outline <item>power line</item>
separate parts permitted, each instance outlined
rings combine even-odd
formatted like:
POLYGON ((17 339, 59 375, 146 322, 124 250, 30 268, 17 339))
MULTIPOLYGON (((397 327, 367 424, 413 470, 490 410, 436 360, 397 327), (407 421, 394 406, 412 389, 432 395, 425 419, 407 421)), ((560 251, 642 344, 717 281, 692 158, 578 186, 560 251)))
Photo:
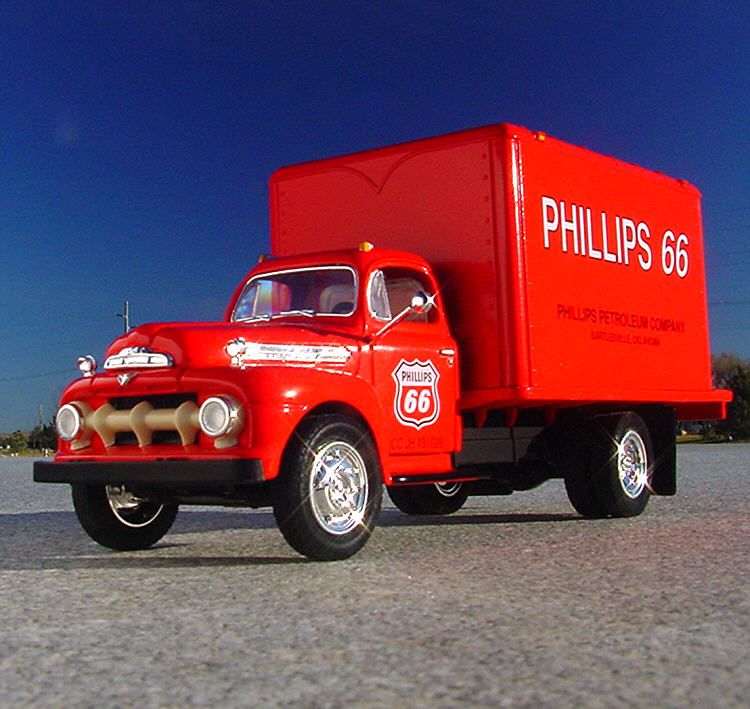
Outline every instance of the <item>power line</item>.
POLYGON ((706 271, 724 268, 735 268, 741 266, 745 266, 750 265, 750 261, 738 261, 734 262, 720 263, 706 264, 706 271))
POLYGON ((750 224, 744 224, 740 225, 732 226, 727 226, 719 227, 708 230, 708 231, 713 232, 723 232, 738 231, 742 229, 750 228, 750 224))
MULTIPOLYGON (((725 256, 746 254, 750 253, 750 248, 743 248, 741 249, 731 250, 727 251, 723 251, 720 253, 712 254, 714 253, 707 253, 706 255, 709 260, 719 257, 725 256)), ((713 251, 713 249, 708 248, 707 252, 713 251)))
POLYGON ((745 305, 750 304, 750 299, 737 299, 735 300, 722 300, 710 302, 707 304, 710 306, 726 306, 745 305))
POLYGON ((6 377, 0 378, 0 383, 2 383, 31 380, 44 378, 52 376, 58 376, 64 374, 70 375, 73 370, 69 369, 37 374, 27 375, 22 375, 11 377, 6 377))

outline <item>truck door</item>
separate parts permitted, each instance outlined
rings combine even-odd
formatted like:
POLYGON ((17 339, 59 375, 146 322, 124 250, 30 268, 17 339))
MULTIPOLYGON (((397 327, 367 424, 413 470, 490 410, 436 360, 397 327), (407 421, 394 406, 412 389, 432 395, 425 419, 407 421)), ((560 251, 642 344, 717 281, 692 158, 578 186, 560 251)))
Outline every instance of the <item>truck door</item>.
MULTIPOLYGON (((456 346, 450 335, 444 313, 436 306, 424 313, 413 313, 375 339, 373 347, 373 377, 386 414, 388 455, 428 455, 455 451, 457 382, 457 367, 456 346)), ((425 274, 416 269, 384 268, 372 273, 368 290, 370 314, 378 324, 384 326, 410 305, 413 296, 419 291, 432 296, 435 292, 434 286, 425 274)))

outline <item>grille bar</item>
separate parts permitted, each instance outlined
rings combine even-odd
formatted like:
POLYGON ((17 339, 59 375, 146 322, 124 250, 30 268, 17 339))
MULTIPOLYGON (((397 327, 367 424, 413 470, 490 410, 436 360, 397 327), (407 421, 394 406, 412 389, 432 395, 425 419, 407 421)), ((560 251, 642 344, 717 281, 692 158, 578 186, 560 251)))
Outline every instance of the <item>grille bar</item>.
MULTIPOLYGON (((134 433, 140 448, 151 446, 154 431, 177 431, 183 446, 193 445, 200 429, 198 416, 199 408, 194 401, 186 401, 175 408, 154 408, 148 401, 140 401, 129 409, 117 409, 110 403, 105 403, 94 411, 88 405, 84 415, 84 435, 80 440, 85 444, 74 447, 78 449, 90 445, 90 431, 96 432, 106 447, 115 446, 117 433, 134 433)), ((81 402, 74 402, 79 408, 83 408, 81 402)))

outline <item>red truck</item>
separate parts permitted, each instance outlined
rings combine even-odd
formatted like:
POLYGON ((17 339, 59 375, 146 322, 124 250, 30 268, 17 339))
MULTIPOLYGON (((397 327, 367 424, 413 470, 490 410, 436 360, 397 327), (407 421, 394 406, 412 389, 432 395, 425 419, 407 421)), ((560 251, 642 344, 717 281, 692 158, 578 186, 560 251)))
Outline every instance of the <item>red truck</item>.
POLYGON ((235 291, 221 322, 147 324, 113 341, 100 372, 92 356, 78 360, 83 375, 64 391, 56 421, 60 442, 55 461, 35 463, 35 481, 70 483, 77 518, 93 540, 113 549, 143 549, 156 543, 169 529, 181 504, 271 507, 284 537, 300 553, 319 560, 348 558, 365 544, 377 520, 384 484, 395 506, 409 514, 446 514, 458 510, 470 495, 507 494, 562 477, 573 508, 587 518, 638 516, 651 496, 676 492, 675 421, 723 418, 730 393, 711 386, 699 191, 686 183, 511 125, 501 124, 280 169, 270 179, 272 257, 261 259, 235 291))

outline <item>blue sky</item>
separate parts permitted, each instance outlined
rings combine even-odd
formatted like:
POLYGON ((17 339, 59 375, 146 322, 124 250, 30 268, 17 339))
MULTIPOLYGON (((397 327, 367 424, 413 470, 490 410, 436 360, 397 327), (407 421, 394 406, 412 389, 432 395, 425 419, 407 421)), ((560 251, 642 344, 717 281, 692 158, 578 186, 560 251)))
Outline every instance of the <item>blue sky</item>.
POLYGON ((43 405, 45 420, 51 418, 64 385, 76 375, 75 360, 81 353, 101 356, 108 342, 121 331, 122 301, 128 298, 133 322, 219 319, 234 288, 268 245, 267 178, 278 166, 496 122, 513 122, 693 182, 702 190, 709 287, 711 305, 712 348, 750 357, 750 5, 746 2, 672 2, 544 3, 499 1, 347 2, 133 2, 5 0, 0 13, 0 431, 32 428, 43 405))

